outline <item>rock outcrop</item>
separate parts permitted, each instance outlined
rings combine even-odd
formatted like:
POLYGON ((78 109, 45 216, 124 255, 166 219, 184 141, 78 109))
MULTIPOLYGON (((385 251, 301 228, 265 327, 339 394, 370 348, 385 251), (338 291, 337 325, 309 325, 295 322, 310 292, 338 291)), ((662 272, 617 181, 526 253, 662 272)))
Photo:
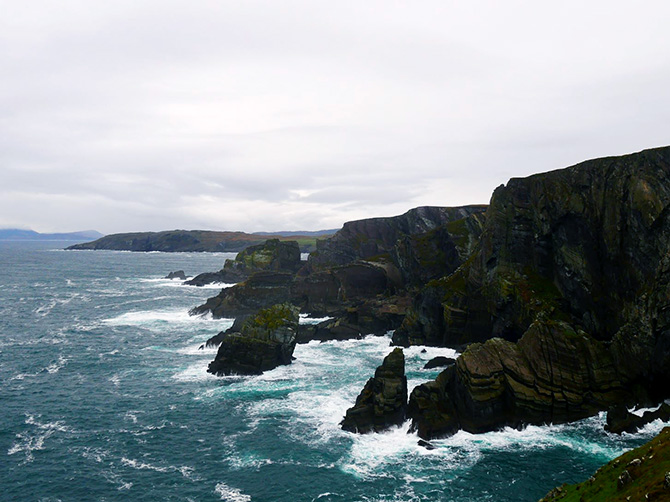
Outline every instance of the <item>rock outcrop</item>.
POLYGON ((281 241, 277 239, 269 239, 263 243, 249 247, 240 252, 233 260, 227 258, 222 269, 217 272, 208 272, 200 274, 185 283, 189 285, 200 286, 213 283, 237 283, 243 281, 256 272, 273 271, 284 273, 295 273, 302 265, 299 244, 295 241, 281 241))
POLYGON ((278 304, 266 309, 262 309, 255 315, 250 317, 243 322, 239 332, 227 332, 220 336, 220 344, 216 357, 208 366, 208 372, 218 375, 228 375, 232 374, 247 375, 260 374, 265 371, 273 369, 280 365, 291 364, 293 351, 295 347, 299 321, 299 313, 297 308, 288 304, 278 304))
POLYGON ((582 483, 574 485, 564 485, 554 489, 539 502, 578 501, 576 500, 591 501, 625 502, 630 501, 663 501, 670 500, 670 427, 666 427, 653 439, 647 443, 620 456, 599 469, 592 477, 582 483))
POLYGON ((405 361, 402 349, 396 347, 384 360, 382 365, 378 367, 373 378, 369 379, 364 388, 357 398, 354 406, 346 411, 346 415, 341 423, 341 427, 345 430, 358 433, 379 432, 404 423, 407 404, 407 380, 405 374, 405 361))
POLYGON ((191 311, 194 315, 210 312, 216 317, 234 317, 246 314, 281 301, 289 301, 307 313, 337 317, 339 333, 333 333, 334 339, 344 336, 340 326, 351 326, 351 337, 356 329, 372 329, 371 333, 382 334, 399 326, 406 312, 413 288, 429 279, 454 270, 460 265, 481 231, 485 206, 468 206, 460 208, 418 208, 398 217, 378 218, 347 223, 343 229, 330 239, 319 241, 319 250, 310 255, 307 265, 296 272, 276 268, 255 273, 236 286, 227 289, 191 311))
POLYGON ((172 280, 176 279, 181 280, 186 280, 186 276, 184 271, 182 270, 178 270, 180 271, 172 271, 164 278, 172 280))

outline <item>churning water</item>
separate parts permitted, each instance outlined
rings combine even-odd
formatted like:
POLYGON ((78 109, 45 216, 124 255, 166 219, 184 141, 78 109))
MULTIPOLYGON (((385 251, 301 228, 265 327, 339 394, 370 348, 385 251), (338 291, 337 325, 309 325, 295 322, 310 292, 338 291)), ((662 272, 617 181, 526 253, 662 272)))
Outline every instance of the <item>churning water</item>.
MULTIPOLYGON (((194 501, 221 500, 233 502, 323 501, 535 501, 556 485, 584 480, 603 463, 652 437, 664 425, 656 422, 637 435, 614 436, 603 431, 603 416, 568 425, 535 427, 476 435, 464 433, 433 442, 437 448, 429 451, 417 445, 417 436, 407 433, 408 425, 383 434, 357 435, 341 431, 338 424, 364 384, 390 350, 388 337, 368 337, 359 341, 312 343, 296 347, 294 363, 255 377, 214 377, 205 371, 216 350, 197 350, 206 339, 231 325, 233 321, 188 317, 187 310, 215 294, 217 289, 189 287, 163 278, 170 271, 184 269, 188 275, 219 269, 229 254, 179 254, 100 251, 61 251, 54 244, 2 242, 0 250, 0 500, 194 501)), ((454 355, 449 349, 415 347, 405 350, 410 388, 438 373, 420 369, 434 355, 454 355)))

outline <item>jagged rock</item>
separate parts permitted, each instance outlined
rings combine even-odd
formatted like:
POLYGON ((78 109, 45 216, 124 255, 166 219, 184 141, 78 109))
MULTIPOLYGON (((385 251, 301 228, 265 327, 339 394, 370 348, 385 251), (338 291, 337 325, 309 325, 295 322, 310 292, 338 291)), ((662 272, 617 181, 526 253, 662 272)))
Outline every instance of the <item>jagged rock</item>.
MULTIPOLYGON (((311 267, 316 270, 330 268, 347 264, 359 260, 365 260, 375 257, 385 257, 390 258, 397 253, 396 246, 399 240, 409 236, 424 234, 455 221, 460 220, 476 213, 482 213, 487 207, 481 205, 450 208, 442 207, 419 207, 411 210, 400 216, 381 218, 372 218, 348 222, 330 239, 317 241, 317 250, 310 254, 308 261, 311 267)), ((418 249, 418 255, 423 250, 418 249)), ((412 254, 406 253, 406 257, 412 254)))
POLYGON ((219 375, 242 374, 258 374, 281 365, 290 364, 295 346, 299 320, 299 312, 297 308, 287 304, 278 304, 266 309, 261 310, 255 315, 250 317, 243 322, 239 332, 226 332, 222 337, 217 356, 208 366, 208 372, 219 375))
POLYGON ((405 373, 404 355, 402 349, 396 347, 385 359, 375 372, 375 376, 366 383, 364 388, 357 398, 354 406, 347 411, 341 425, 344 430, 361 433, 380 432, 392 426, 403 424, 407 403, 407 381, 405 373))
POLYGON ((518 426, 524 424, 558 423, 572 421, 589 416, 616 403, 629 401, 634 398, 619 380, 612 359, 605 345, 566 323, 546 320, 534 322, 517 344, 498 338, 469 346, 457 360, 456 364, 443 371, 435 381, 420 385, 411 393, 407 416, 413 419, 412 427, 424 439, 452 434, 460 429, 475 433, 490 431, 506 426, 518 426))
POLYGON ((627 407, 621 404, 611 408, 607 414, 605 429, 610 432, 620 434, 623 432, 633 433, 647 424, 659 419, 666 421, 670 421, 670 404, 663 403, 656 411, 647 411, 641 416, 636 415, 628 411, 627 407))
POLYGON ((174 271, 169 273, 165 278, 168 279, 174 279, 185 280, 186 278, 185 272, 182 270, 178 270, 180 271, 174 271))
POLYGON ((209 272, 198 275, 185 283, 189 285, 200 286, 213 283, 236 283, 244 280, 254 273, 262 271, 288 272, 295 273, 302 265, 298 241, 281 241, 277 239, 270 239, 261 244, 251 246, 241 251, 233 261, 229 259, 225 261, 223 269, 217 272, 209 272))
POLYGON ((431 369, 448 366, 453 364, 457 361, 455 359, 443 356, 438 356, 428 361, 424 366, 423 369, 431 369))

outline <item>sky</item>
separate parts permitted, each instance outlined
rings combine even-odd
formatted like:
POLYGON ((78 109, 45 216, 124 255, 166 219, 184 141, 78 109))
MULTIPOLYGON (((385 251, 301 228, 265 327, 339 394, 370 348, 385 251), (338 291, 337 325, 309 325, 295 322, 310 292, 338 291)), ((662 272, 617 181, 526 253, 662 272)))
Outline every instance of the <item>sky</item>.
POLYGON ((104 233, 190 229, 261 231, 333 229, 352 219, 396 215, 421 205, 453 206, 488 202, 493 189, 513 178, 560 168, 591 158, 629 153, 670 143, 670 1, 543 1, 243 0, 0 1, 0 225, 49 232, 94 229, 104 233))

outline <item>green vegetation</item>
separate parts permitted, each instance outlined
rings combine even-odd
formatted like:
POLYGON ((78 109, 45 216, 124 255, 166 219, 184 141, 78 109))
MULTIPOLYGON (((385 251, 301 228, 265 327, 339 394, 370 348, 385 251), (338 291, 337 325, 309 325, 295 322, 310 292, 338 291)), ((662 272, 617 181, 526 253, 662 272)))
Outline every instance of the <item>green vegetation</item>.
POLYGON ((588 480, 582 483, 574 485, 564 485, 551 491, 541 502, 607 502, 630 501, 665 501, 670 500, 670 436, 670 427, 666 427, 656 438, 642 446, 626 453, 602 467, 588 480))

